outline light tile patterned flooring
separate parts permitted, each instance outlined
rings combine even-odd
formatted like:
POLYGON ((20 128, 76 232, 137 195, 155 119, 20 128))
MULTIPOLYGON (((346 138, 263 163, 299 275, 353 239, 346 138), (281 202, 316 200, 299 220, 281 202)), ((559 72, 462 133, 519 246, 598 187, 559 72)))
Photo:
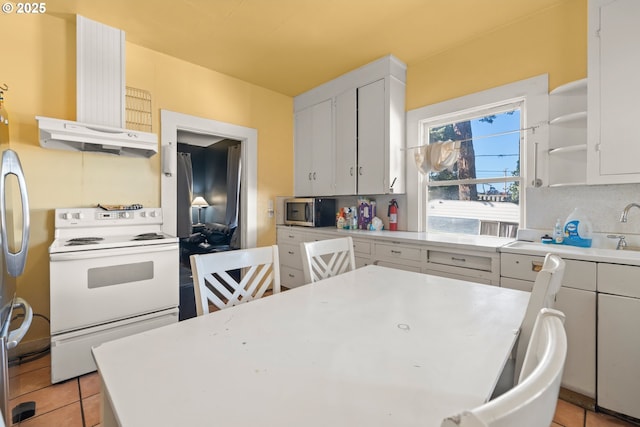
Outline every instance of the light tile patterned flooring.
MULTIPOLYGON (((22 402, 31 401, 36 401, 36 415, 13 426, 27 427, 89 427, 100 426, 100 385, 97 373, 92 373, 54 385, 50 381, 50 356, 46 355, 38 359, 19 365, 10 367, 10 408, 22 402)), ((559 400, 552 427, 632 427, 633 425, 610 416, 586 410, 563 400, 559 400)))

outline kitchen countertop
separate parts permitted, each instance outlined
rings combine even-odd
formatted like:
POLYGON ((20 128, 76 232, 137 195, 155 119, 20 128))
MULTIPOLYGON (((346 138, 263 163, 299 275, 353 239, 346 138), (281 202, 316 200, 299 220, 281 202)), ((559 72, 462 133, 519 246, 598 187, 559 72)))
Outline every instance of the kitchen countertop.
MULTIPOLYGON (((569 259, 640 266, 640 251, 630 250, 617 250, 610 247, 616 243, 604 236, 594 236, 594 242, 598 247, 584 248, 567 245, 545 244, 539 242, 521 241, 511 238, 476 235, 460 235, 451 233, 396 231, 343 230, 332 227, 310 228, 296 226, 278 225, 278 227, 288 228, 293 227, 297 230, 326 233, 337 235, 348 235, 354 238, 365 238, 393 242, 423 245, 430 245, 442 248, 487 252, 498 252, 542 256, 550 252, 569 259)), ((635 244, 632 239, 629 244, 635 244)), ((633 239, 636 236, 627 236, 633 239)))
POLYGON ((507 253, 544 256, 547 253, 553 253, 567 259, 601 262, 631 265, 640 265, 640 251, 628 250, 619 250, 607 248, 600 248, 594 247, 588 248, 584 248, 566 245, 550 244, 544 244, 536 242, 519 241, 515 241, 500 248, 500 252, 507 253))
POLYGON ((308 228, 293 226, 280 225, 277 227, 295 227, 296 230, 318 232, 340 235, 348 235, 354 238, 366 238, 394 242, 413 244, 430 245, 447 248, 458 249, 462 249, 485 252, 498 252, 501 247, 516 240, 512 238, 497 237, 480 235, 465 235, 449 233, 426 232, 394 231, 345 230, 334 227, 308 228))

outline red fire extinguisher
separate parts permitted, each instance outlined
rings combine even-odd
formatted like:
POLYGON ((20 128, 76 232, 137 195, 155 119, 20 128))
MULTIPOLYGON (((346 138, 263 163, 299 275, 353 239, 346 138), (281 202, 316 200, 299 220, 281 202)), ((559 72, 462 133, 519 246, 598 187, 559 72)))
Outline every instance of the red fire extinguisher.
POLYGON ((396 199, 392 199, 389 204, 388 210, 389 224, 389 230, 392 231, 396 231, 397 229, 397 221, 398 205, 396 199))

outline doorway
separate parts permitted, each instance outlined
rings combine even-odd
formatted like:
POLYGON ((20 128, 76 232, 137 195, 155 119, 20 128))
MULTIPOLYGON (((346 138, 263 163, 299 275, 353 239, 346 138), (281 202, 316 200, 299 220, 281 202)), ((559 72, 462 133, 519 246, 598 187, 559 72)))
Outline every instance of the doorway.
POLYGON ((242 229, 238 247, 245 248, 255 247, 257 239, 257 131, 254 129, 217 121, 165 110, 161 110, 161 206, 163 210, 163 232, 172 235, 177 235, 177 151, 179 133, 197 134, 211 139, 239 141, 241 149, 241 184, 240 196, 239 227, 242 229))
MULTIPOLYGON (((163 232, 174 236, 178 236, 178 159, 179 145, 182 151, 212 150, 239 147, 240 158, 239 185, 240 190, 237 202, 237 230, 240 234, 234 240, 234 248, 250 248, 256 246, 257 234, 257 130, 179 113, 161 110, 161 206, 163 210, 163 232)), ((180 284, 180 321, 195 316, 195 302, 190 268, 181 263, 180 284)), ((208 203, 213 203, 213 207, 193 210, 199 213, 196 220, 189 215, 189 223, 200 222, 215 223, 217 218, 224 218, 224 226, 228 221, 225 207, 225 216, 216 216, 214 200, 209 193, 208 203)), ((194 193, 187 198, 205 194, 208 190, 203 187, 194 187, 194 193)))

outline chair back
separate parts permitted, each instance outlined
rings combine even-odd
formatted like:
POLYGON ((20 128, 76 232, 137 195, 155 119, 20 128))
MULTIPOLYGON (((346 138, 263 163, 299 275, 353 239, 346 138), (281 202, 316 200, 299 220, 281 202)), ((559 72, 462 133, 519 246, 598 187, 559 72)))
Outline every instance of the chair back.
POLYGON ((197 315, 209 314, 209 302, 219 309, 221 309, 263 297, 270 288, 273 294, 280 292, 280 280, 278 246, 271 246, 196 255, 191 255, 190 259, 192 270, 197 315))
POLYGON ((301 243, 301 250, 303 261, 303 267, 305 283, 311 283, 349 271, 355 270, 355 259, 353 247, 353 242, 351 237, 346 237, 310 242, 305 242, 301 243))
POLYGON ((550 309, 542 309, 538 314, 526 354, 521 376, 522 380, 510 390, 498 397, 476 408, 445 419, 440 427, 549 427, 553 419, 557 403, 562 375, 566 358, 567 344, 563 313, 550 309))
POLYGON ((525 315, 522 322, 516 350, 514 371, 513 385, 517 384, 519 375, 527 348, 535 322, 538 314, 542 308, 554 308, 556 296, 560 289, 563 280, 565 268, 565 261, 555 254, 546 254, 542 268, 537 274, 531 293, 525 315))

